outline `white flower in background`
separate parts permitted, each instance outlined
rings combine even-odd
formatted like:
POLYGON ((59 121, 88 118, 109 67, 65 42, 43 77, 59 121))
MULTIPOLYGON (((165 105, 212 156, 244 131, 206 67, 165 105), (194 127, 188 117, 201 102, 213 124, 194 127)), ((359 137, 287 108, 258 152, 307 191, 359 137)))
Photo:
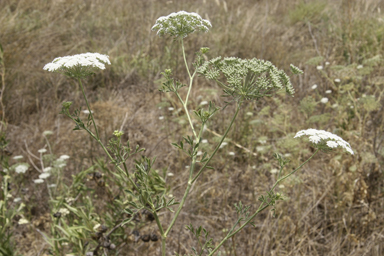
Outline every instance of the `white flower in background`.
POLYGON ((332 105, 332 108, 337 108, 338 106, 338 104, 336 103, 332 105))
POLYGON ((66 160, 70 158, 68 155, 61 155, 59 159, 66 160))
MULTIPOLYGON (((82 113, 86 114, 90 114, 90 111, 88 110, 83 110, 82 113)), ((91 109, 91 113, 93 114, 94 113, 91 109)))
POLYGON ((66 163, 61 163, 57 165, 58 168, 62 168, 66 166, 66 163))
POLYGON ((187 165, 187 166, 184 167, 187 169, 189 169, 191 167, 187 165))
POLYGON ((203 154, 202 151, 198 151, 196 155, 199 156, 203 154))
POLYGON ((22 219, 19 219, 18 224, 20 225, 27 224, 30 222, 26 219, 24 218, 20 218, 22 219))
POLYGON ((62 216, 64 216, 70 213, 70 211, 68 209, 64 208, 60 208, 58 212, 60 212, 62 216))
POLYGON ((357 69, 362 69, 363 67, 363 65, 359 65, 358 64, 357 69))
POLYGON ((52 169, 52 167, 47 167, 43 169, 43 172, 50 172, 52 169))
POLYGON ((253 113, 251 112, 247 112, 246 115, 249 116, 253 116, 253 113))
POLYGON ((12 201, 16 203, 17 203, 21 201, 22 200, 19 196, 18 198, 16 198, 12 201))
POLYGON ((337 83, 340 83, 341 81, 341 80, 337 78, 333 80, 337 83))
POLYGON ((42 153, 46 153, 47 151, 47 150, 43 148, 44 149, 39 149, 38 152, 42 154, 42 153))
POLYGON ((204 144, 208 143, 208 140, 207 139, 204 139, 200 142, 204 144))
POLYGON ((200 102, 200 104, 201 106, 209 104, 208 103, 208 101, 204 101, 200 102))
POLYGON ((228 143, 224 141, 220 146, 220 148, 221 148, 225 147, 228 143))
POLYGON ((9 170, 5 168, 4 167, 3 172, 7 173, 8 171, 9 170))
POLYGON ((305 135, 309 136, 309 140, 313 143, 315 144, 319 144, 319 142, 324 142, 330 148, 342 147, 343 148, 348 152, 351 154, 354 154, 349 143, 345 141, 340 137, 336 135, 326 131, 322 130, 310 129, 306 129, 308 130, 303 130, 298 132, 295 136, 294 138, 297 138, 302 136, 305 135))
POLYGON ((171 173, 167 173, 167 176, 174 176, 174 174, 170 172, 171 173))
POLYGON ((55 58, 52 62, 45 65, 43 69, 48 71, 55 72, 63 73, 68 76, 78 78, 83 78, 88 76, 92 74, 98 69, 105 70, 105 64, 111 64, 109 60, 109 56, 97 53, 84 53, 80 54, 69 56, 55 58))
POLYGON ((98 223, 99 224, 96 224, 93 228, 94 232, 95 231, 99 230, 97 229, 102 225, 98 223))
POLYGON ((21 155, 17 156, 14 156, 13 159, 16 160, 22 159, 24 157, 21 155))
POLYGON ((43 173, 39 175, 39 179, 45 179, 49 177, 50 175, 50 173, 46 172, 44 173, 43 173))
POLYGON ((326 67, 327 66, 330 65, 330 62, 325 62, 326 67))
POLYGON ((275 168, 274 168, 269 171, 273 174, 280 172, 279 171, 279 170, 275 168))
POLYGON ((168 109, 169 111, 173 111, 175 109, 173 107, 169 107, 168 109))
POLYGON ((19 165, 15 168, 15 171, 18 173, 24 173, 28 170, 28 166, 23 164, 21 164, 19 165))
POLYGON ((40 184, 44 182, 44 180, 42 179, 36 179, 32 181, 36 184, 40 184))
POLYGON ((228 154, 232 156, 235 156, 235 152, 229 152, 228 154))
POLYGON ((56 184, 52 184, 48 185, 49 188, 53 188, 57 186, 56 184))
POLYGON ((164 116, 160 116, 159 119, 159 120, 163 120, 164 118, 164 116))
POLYGON ((328 94, 332 93, 332 90, 326 90, 325 93, 328 94))
POLYGON ((207 20, 202 19, 201 16, 196 13, 190 13, 183 11, 181 11, 176 13, 172 13, 167 16, 163 16, 157 19, 155 24, 152 28, 152 32, 158 30, 157 35, 162 36, 168 34, 174 37, 179 37, 184 38, 188 36, 188 34, 192 33, 196 31, 208 32, 211 27, 212 27, 211 23, 207 20))
POLYGON ((43 132, 43 136, 46 136, 54 134, 53 133, 53 131, 50 131, 48 130, 43 132))
POLYGON ((318 71, 319 70, 323 70, 323 66, 320 65, 316 67, 318 71))
POLYGON ((317 88, 317 84, 315 84, 310 88, 313 90, 317 88))
POLYGON ((320 102, 324 104, 326 104, 328 102, 328 98, 325 97, 320 100, 320 102))

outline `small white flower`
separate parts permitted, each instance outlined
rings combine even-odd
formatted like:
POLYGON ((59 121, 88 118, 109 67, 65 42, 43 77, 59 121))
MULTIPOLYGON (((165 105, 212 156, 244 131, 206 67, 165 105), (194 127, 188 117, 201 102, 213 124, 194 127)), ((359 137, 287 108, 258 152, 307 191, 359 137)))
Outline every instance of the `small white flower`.
POLYGON ((36 179, 32 181, 36 184, 40 184, 44 182, 44 180, 42 179, 36 179))
POLYGON ((201 101, 200 104, 201 106, 209 104, 208 103, 208 101, 201 101))
POLYGON ((284 188, 285 186, 282 184, 278 186, 280 189, 284 188))
POLYGON ((43 169, 43 172, 50 172, 52 169, 52 167, 47 167, 43 169))
POLYGON ((48 186, 49 188, 53 188, 57 186, 56 184, 49 184, 48 186))
POLYGON ((362 69, 363 67, 363 65, 359 65, 358 64, 357 69, 362 69))
POLYGON ((170 172, 171 173, 167 173, 167 176, 174 176, 174 174, 170 172))
POLYGON ((327 143, 326 143, 328 147, 333 148, 335 148, 339 146, 339 144, 337 142, 333 141, 327 141, 327 143))
POLYGON ((202 151, 198 151, 197 154, 197 156, 199 156, 203 154, 202 151))
POLYGON ((19 156, 14 156, 13 159, 16 160, 22 159, 24 157, 21 155, 17 155, 19 156))
POLYGON ((265 147, 263 146, 257 146, 256 148, 256 152, 257 151, 259 152, 264 151, 265 147))
POLYGON ((221 146, 220 144, 220 148, 226 147, 225 146, 229 143, 225 142, 222 142, 221 146))
POLYGON ((349 143, 345 141, 340 137, 336 135, 326 131, 322 130, 311 129, 307 129, 307 130, 298 131, 294 138, 297 138, 302 136, 305 135, 309 136, 310 141, 314 143, 314 144, 318 144, 321 140, 322 141, 326 142, 326 145, 331 148, 335 148, 339 146, 343 148, 347 151, 352 154, 354 154, 349 143))
POLYGON ((338 106, 338 104, 336 103, 332 105, 332 108, 337 108, 338 106))
POLYGON ((100 224, 96 224, 93 228, 94 231, 97 231, 100 226, 102 225, 100 224))
POLYGON ((43 132, 43 136, 46 136, 54 134, 53 133, 53 131, 50 131, 48 130, 43 132))
POLYGON ((23 164, 21 164, 19 165, 15 168, 15 171, 18 173, 24 173, 28 170, 28 166, 23 164))
POLYGON ((66 166, 66 163, 62 163, 57 165, 58 168, 62 168, 66 166))
POLYGON ((21 201, 22 200, 19 196, 18 198, 16 198, 12 201, 16 203, 17 203, 21 201))
POLYGON ((251 112, 247 112, 246 115, 249 116, 253 116, 253 113, 251 112))
MULTIPOLYGON (((82 113, 86 114, 90 114, 90 111, 88 110, 83 110, 82 113)), ((91 113, 93 114, 94 113, 91 109, 91 113)))
POLYGON ((351 105, 350 108, 353 109, 355 107, 351 105))
POLYGON ((332 90, 326 90, 325 93, 328 94, 332 93, 332 90))
POLYGON ((42 154, 43 153, 47 152, 47 150, 43 148, 44 149, 39 149, 38 152, 42 154))
POLYGON ((337 83, 340 83, 341 81, 341 80, 337 78, 333 80, 337 83))
POLYGON ((289 153, 287 153, 283 155, 285 156, 283 157, 287 158, 293 156, 289 153))
POLYGON ((326 104, 328 102, 328 98, 325 97, 320 100, 320 102, 324 104, 326 104))
POLYGON ((23 218, 21 218, 18 222, 19 225, 28 224, 29 222, 27 219, 23 218))
POLYGON ((313 90, 317 88, 317 84, 315 84, 310 88, 313 90))
POLYGON ((168 109, 169 111, 173 111, 175 109, 173 107, 169 107, 168 109))
POLYGON ((3 172, 7 173, 8 171, 9 170, 5 168, 4 167, 3 172))
POLYGON ((191 167, 187 165, 187 166, 184 167, 187 169, 189 169, 191 167))
POLYGON ((68 209, 64 208, 60 208, 58 212, 60 212, 62 216, 64 216, 70 213, 70 211, 68 209))
POLYGON ((318 71, 319 70, 322 70, 323 68, 324 67, 320 65, 316 67, 318 71))
POLYGON ((327 66, 330 65, 330 62, 325 62, 326 67, 327 66))
POLYGON ((273 174, 280 172, 279 171, 279 170, 275 168, 274 168, 269 171, 273 174))
POLYGON ((159 120, 163 120, 164 118, 164 116, 159 116, 159 120))
POLYGON ((208 140, 207 139, 204 139, 200 142, 204 144, 208 143, 208 140))
POLYGON ((232 156, 235 156, 235 152, 229 152, 228 154, 232 156))
POLYGON ((70 158, 68 155, 62 155, 61 154, 60 159, 66 160, 70 158))
POLYGON ((43 173, 39 175, 39 179, 45 179, 49 177, 50 175, 50 173, 46 172, 44 173, 43 173))

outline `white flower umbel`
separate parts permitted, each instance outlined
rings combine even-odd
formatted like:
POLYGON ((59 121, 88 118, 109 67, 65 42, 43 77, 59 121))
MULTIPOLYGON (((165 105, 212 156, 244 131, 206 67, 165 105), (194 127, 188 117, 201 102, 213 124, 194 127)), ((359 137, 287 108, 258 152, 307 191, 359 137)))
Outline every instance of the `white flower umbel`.
POLYGON ((104 70, 105 68, 105 64, 111 64, 109 60, 109 56, 97 53, 83 53, 83 54, 61 57, 56 58, 51 62, 45 65, 43 69, 48 71, 62 73, 70 77, 79 78, 83 78, 88 76, 92 74, 99 69, 104 70))
POLYGON ((322 130, 310 129, 306 129, 308 130, 303 130, 298 132, 295 136, 294 138, 297 138, 302 136, 305 135, 309 136, 309 140, 315 145, 315 147, 327 150, 339 147, 341 147, 351 154, 355 154, 351 148, 350 144, 342 139, 342 138, 336 135, 326 131, 322 130))
POLYGON ((320 100, 320 102, 324 104, 326 104, 328 102, 328 98, 325 97, 320 100))
POLYGON ((15 172, 18 173, 24 173, 28 170, 28 166, 23 164, 18 165, 15 169, 15 172))
POLYGON ((13 157, 14 160, 18 160, 23 158, 23 156, 21 155, 20 155, 13 157))
POLYGON ((172 13, 167 16, 163 16, 157 19, 155 24, 152 28, 152 31, 159 31, 156 33, 160 36, 167 34, 177 38, 185 38, 190 34, 196 31, 208 32, 212 25, 208 20, 202 19, 202 17, 196 13, 190 13, 183 11, 181 11, 176 13, 172 13))
POLYGON ((47 150, 43 148, 44 149, 39 149, 38 152, 41 153, 46 153, 47 151, 47 150))
POLYGON ((50 173, 46 172, 44 173, 43 173, 39 175, 39 179, 45 179, 49 177, 50 175, 50 173))
POLYGON ((60 159, 65 160, 69 159, 70 157, 67 155, 62 155, 61 154, 60 159))
POLYGON ((36 179, 32 181, 36 184, 40 184, 44 182, 44 180, 42 179, 36 179))

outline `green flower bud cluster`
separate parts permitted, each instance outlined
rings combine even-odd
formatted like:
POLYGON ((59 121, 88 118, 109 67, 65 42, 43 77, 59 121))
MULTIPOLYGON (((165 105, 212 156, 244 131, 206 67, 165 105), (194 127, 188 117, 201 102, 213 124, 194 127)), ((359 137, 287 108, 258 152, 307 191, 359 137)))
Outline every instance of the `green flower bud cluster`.
POLYGON ((233 57, 225 58, 217 57, 217 58, 207 61, 199 68, 198 72, 210 80, 214 80, 223 88, 225 93, 237 99, 244 100, 251 100, 261 98, 265 96, 270 96, 270 93, 285 88, 287 93, 290 95, 294 95, 294 89, 287 74, 282 70, 277 69, 271 62, 257 59, 244 59, 233 57))

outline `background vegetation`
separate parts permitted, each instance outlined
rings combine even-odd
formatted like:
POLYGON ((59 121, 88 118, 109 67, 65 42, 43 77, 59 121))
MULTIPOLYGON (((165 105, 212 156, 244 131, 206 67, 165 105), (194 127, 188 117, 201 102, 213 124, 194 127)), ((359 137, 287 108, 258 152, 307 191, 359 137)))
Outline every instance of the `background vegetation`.
MULTIPOLYGON (((88 52, 97 52, 109 55, 113 64, 86 81, 86 91, 105 142, 116 128, 123 130, 125 139, 146 149, 146 157, 157 157, 155 168, 165 173, 167 186, 173 188, 167 192, 181 198, 187 175, 184 167, 189 164, 181 153, 169 144, 188 132, 185 123, 186 118, 176 98, 158 91, 161 80, 160 72, 171 67, 183 83, 186 76, 179 47, 168 38, 159 38, 151 29, 157 18, 179 10, 192 11, 211 21, 213 27, 209 33, 189 36, 185 41, 189 61, 200 47, 210 47, 209 57, 229 56, 266 59, 287 71, 291 62, 306 72, 293 82, 296 93, 293 99, 283 94, 244 106, 224 148, 212 164, 216 169, 206 171, 194 188, 167 246, 170 252, 187 253, 196 242, 184 227, 189 224, 202 225, 218 237, 230 226, 234 217, 233 204, 240 200, 247 205, 254 205, 259 195, 275 182, 273 152, 280 152, 290 159, 292 169, 308 157, 312 149, 305 143, 292 139, 297 131, 308 128, 324 129, 338 134, 352 145, 354 157, 343 153, 319 155, 278 189, 288 199, 277 204, 275 217, 265 211, 255 219, 256 226, 245 229, 223 247, 221 255, 384 255, 384 182, 383 178, 384 150, 384 112, 383 108, 384 76, 383 60, 384 46, 384 2, 377 0, 246 0, 147 1, 57 0, 2 0, 0 4, 0 42, 3 48, 2 97, 6 126, 1 127, 10 143, 2 154, 11 153, 10 164, 17 162, 11 157, 22 154, 31 167, 11 188, 12 197, 21 197, 25 207, 24 216, 31 222, 27 225, 17 225, 19 216, 14 217, 12 231, 17 250, 24 255, 43 255, 48 247, 41 232, 50 233, 51 214, 47 187, 32 182, 39 174, 32 166, 41 164, 29 154, 47 146, 43 131, 53 131, 49 138, 53 152, 58 155, 65 154, 71 157, 64 171, 63 182, 71 185, 73 175, 94 165, 104 153, 82 132, 72 131, 73 123, 59 114, 63 101, 73 101, 76 108, 87 109, 75 83, 60 75, 44 72, 42 67, 56 57, 88 52), (325 97, 329 100, 324 104, 319 101, 325 97)), ((194 86, 191 106, 196 109, 202 101, 213 99, 219 105, 223 106, 220 88, 200 77, 194 86)), ((127 232, 124 245, 115 252, 121 255, 157 255, 160 244, 131 241, 127 232)), ((81 180, 88 188, 98 210, 108 198, 109 176, 104 173, 106 186, 100 186, 86 177, 81 180)), ((207 148, 216 140, 233 109, 229 107, 218 114, 206 130, 207 148)), ((141 228, 150 232, 157 232, 153 222, 141 228)), ((160 216, 166 220, 169 214, 165 212, 160 216)))

